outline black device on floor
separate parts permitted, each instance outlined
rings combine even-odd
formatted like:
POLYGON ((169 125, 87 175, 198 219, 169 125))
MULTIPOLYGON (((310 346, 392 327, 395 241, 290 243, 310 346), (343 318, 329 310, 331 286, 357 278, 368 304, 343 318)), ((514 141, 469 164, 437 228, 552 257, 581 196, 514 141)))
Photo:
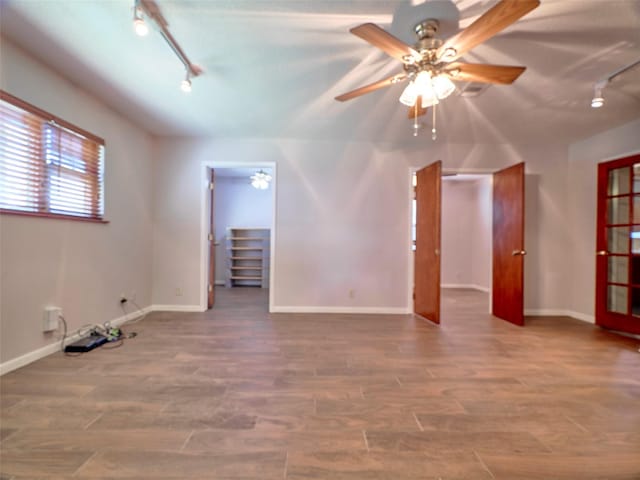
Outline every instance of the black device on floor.
POLYGON ((92 350, 102 345, 108 341, 107 337, 100 334, 92 334, 66 346, 65 348, 65 352, 87 352, 92 350))

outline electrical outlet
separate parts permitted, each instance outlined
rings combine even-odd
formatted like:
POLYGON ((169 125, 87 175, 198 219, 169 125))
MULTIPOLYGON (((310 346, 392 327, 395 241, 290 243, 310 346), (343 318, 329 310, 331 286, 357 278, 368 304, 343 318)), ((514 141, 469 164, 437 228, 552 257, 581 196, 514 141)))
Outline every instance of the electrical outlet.
POLYGON ((175 291, 175 295, 178 296, 182 296, 182 289, 180 287, 176 287, 175 291))
POLYGON ((46 307, 44 311, 43 326, 43 331, 48 332, 57 330, 59 326, 59 317, 62 316, 62 309, 59 307, 46 307))
POLYGON ((348 292, 349 299, 350 298, 352 299, 355 298, 355 291, 354 289, 350 289, 348 292))

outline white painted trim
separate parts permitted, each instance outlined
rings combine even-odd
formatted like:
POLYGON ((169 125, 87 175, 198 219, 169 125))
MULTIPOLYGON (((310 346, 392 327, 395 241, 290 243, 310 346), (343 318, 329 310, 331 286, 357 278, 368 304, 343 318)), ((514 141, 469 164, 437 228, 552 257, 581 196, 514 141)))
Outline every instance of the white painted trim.
POLYGON ((317 313, 340 314, 386 314, 397 315, 412 314, 411 309, 404 307, 359 307, 337 306, 273 306, 271 310, 272 313, 317 313))
MULTIPOLYGON (((61 347, 61 340, 55 342, 33 351, 0 364, 0 376, 10 372, 59 351, 61 347)), ((133 312, 122 316, 107 322, 113 327, 119 327, 127 322, 147 313, 151 311, 152 307, 145 307, 139 311, 133 312)), ((73 343, 82 337, 76 332, 70 335, 65 339, 64 346, 73 343)))
POLYGON ((525 309, 524 314, 526 316, 564 316, 569 317, 586 322, 591 324, 595 324, 595 320, 594 316, 590 315, 583 314, 578 312, 568 310, 556 309, 525 309))
POLYGON ((413 189, 413 176, 420 167, 409 167, 408 184, 408 209, 409 213, 407 218, 408 228, 408 236, 409 240, 407 250, 408 275, 407 282, 407 300, 406 309, 411 313, 413 313, 414 307, 414 276, 415 260, 414 256, 412 234, 413 228, 413 200, 414 196, 413 189))
POLYGON ((595 324, 595 316, 582 313, 574 311, 569 311, 569 309, 566 313, 566 314, 571 317, 591 324, 595 324))
POLYGON ((269 290, 269 311, 272 311, 275 295, 274 289, 276 274, 276 236, 277 214, 276 194, 277 182, 277 163, 272 161, 253 162, 212 160, 202 162, 200 175, 202 191, 200 203, 201 218, 200 223, 200 307, 199 311, 205 311, 207 307, 208 274, 207 255, 208 232, 207 203, 209 193, 207 172, 207 168, 268 168, 272 169, 272 180, 270 189, 272 198, 272 214, 270 230, 270 235, 269 290))
POLYGON ((441 284, 441 288, 460 289, 471 289, 481 291, 486 293, 490 292, 490 288, 477 285, 473 284, 441 284))
POLYGON ((157 304, 159 305, 152 305, 151 308, 152 311, 173 312, 202 312, 206 311, 206 305, 204 309, 201 305, 163 305, 157 304))

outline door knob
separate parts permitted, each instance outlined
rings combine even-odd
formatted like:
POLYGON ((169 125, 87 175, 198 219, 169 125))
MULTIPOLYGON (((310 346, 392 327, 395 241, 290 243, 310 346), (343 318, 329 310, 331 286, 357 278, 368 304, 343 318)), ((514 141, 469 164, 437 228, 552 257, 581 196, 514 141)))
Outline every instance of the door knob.
POLYGON ((513 250, 512 252, 512 256, 516 256, 521 255, 523 256, 526 255, 526 251, 524 250, 513 250))
POLYGON ((596 253, 599 256, 604 256, 608 255, 608 252, 605 250, 601 250, 596 253))

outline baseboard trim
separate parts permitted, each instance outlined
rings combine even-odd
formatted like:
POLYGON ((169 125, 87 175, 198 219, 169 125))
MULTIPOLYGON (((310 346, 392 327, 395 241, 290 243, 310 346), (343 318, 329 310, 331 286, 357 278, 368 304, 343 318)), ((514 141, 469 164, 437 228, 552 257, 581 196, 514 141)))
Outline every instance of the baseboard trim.
POLYGON ((197 305, 167 305, 155 304, 150 307, 152 311, 177 312, 202 312, 204 311, 201 306, 197 305))
POLYGON ((340 314, 383 314, 402 315, 412 313, 411 310, 405 307, 358 307, 338 306, 334 307, 320 306, 272 306, 270 310, 271 313, 317 313, 340 314))
MULTIPOLYGON (((0 376, 36 361, 60 350, 61 346, 61 341, 59 340, 48 345, 0 364, 0 376)), ((147 307, 138 311, 127 314, 107 322, 114 327, 119 327, 127 322, 147 313, 151 311, 151 307, 147 307)), ((78 333, 74 333, 66 338, 64 344, 65 346, 82 338, 78 333)))
POLYGON ((572 311, 567 311, 567 315, 572 317, 573 318, 595 325, 595 316, 593 315, 589 315, 578 312, 572 311))
POLYGON ((490 292, 490 288, 481 286, 480 285, 470 284, 441 284, 441 288, 446 289, 471 289, 481 291, 486 293, 490 292))
POLYGON ((595 324, 595 320, 594 316, 588 315, 573 311, 568 310, 554 309, 527 309, 523 312, 525 316, 565 316, 569 317, 586 322, 586 323, 595 324))

